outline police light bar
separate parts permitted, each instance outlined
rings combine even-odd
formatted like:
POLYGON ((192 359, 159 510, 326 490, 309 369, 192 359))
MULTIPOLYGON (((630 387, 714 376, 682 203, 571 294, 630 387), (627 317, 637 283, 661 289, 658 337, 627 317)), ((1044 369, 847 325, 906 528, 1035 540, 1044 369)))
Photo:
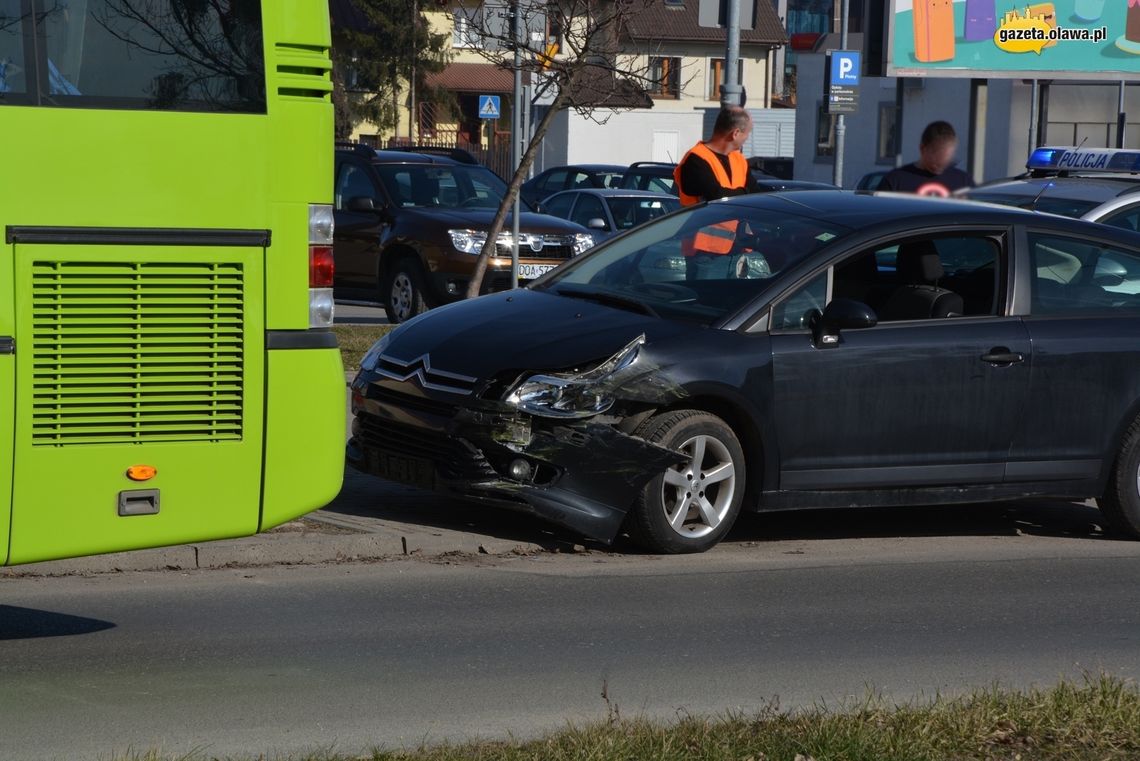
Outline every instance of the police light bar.
POLYGON ((1041 147, 1033 151, 1026 165, 1027 169, 1034 171, 1062 171, 1134 173, 1140 171, 1140 151, 1116 149, 1082 149, 1075 147, 1041 147))

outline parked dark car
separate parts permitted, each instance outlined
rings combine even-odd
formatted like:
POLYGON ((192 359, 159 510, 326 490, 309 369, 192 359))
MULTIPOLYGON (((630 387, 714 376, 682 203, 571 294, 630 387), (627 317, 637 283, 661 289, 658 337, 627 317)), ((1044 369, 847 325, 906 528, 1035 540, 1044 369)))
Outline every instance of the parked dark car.
POLYGON ((1140 235, 1103 225, 964 201, 818 191, 754 195, 687 208, 618 237, 519 291, 455 304, 401 326, 373 346, 352 385, 353 422, 348 461, 367 473, 513 506, 606 542, 623 530, 653 552, 705 551, 724 537, 741 509, 762 511, 788 508, 950 504, 1030 497, 1097 498, 1107 523, 1125 535, 1140 536, 1140 235), (659 261, 684 255, 687 268, 678 282, 653 282, 659 261), (729 229, 733 250, 719 257, 701 254, 702 237, 723 239, 729 229), (764 257, 763 276, 736 266, 743 256, 764 257))
MULTIPOLYGON (((641 162, 631 165, 622 182, 622 188, 647 190, 678 195, 673 176, 676 164, 652 162, 641 162)), ((837 189, 837 186, 825 183, 782 179, 754 168, 749 171, 759 187, 760 192, 837 189)))
MULTIPOLYGON (((334 235, 335 289, 338 296, 381 300, 391 322, 402 322, 430 308, 464 297, 487 231, 507 189, 503 181, 486 168, 458 162, 446 156, 396 151, 378 151, 361 146, 336 150, 334 194, 334 235)), ((520 281, 528 281, 542 275, 593 245, 593 236, 583 227, 552 216, 531 213, 525 203, 520 218, 520 281)), ((497 256, 491 258, 483 282, 483 293, 510 288, 512 236, 509 227, 497 240, 497 256)))
POLYGON ((883 180, 888 171, 874 171, 863 175, 856 184, 855 190, 873 192, 879 190, 883 180))
POLYGON ((680 199, 676 196, 664 193, 615 189, 602 190, 587 189, 566 191, 554 195, 546 199, 538 208, 544 213, 566 219, 586 227, 594 234, 596 240, 600 241, 650 221, 680 208, 680 199))
POLYGON ((598 164, 589 164, 554 167, 546 170, 521 185, 520 194, 523 199, 534 208, 545 198, 563 190, 583 188, 610 188, 619 186, 626 167, 620 165, 598 164))
POLYGON ((676 166, 676 163, 650 162, 644 161, 631 164, 623 175, 620 187, 624 189, 631 189, 667 193, 678 195, 674 185, 673 173, 676 166))
POLYGON ((791 191, 806 190, 838 190, 838 186, 826 183, 813 181, 782 179, 753 169, 751 173, 761 192, 791 191))

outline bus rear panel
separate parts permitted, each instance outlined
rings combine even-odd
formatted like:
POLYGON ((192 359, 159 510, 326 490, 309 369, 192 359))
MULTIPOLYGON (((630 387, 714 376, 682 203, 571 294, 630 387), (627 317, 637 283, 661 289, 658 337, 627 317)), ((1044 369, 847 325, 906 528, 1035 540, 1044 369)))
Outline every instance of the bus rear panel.
POLYGON ((0 120, 6 140, 4 183, 0 184, 0 222, 5 232, 5 255, 0 261, 0 433, 0 563, 10 564, 253 534, 328 503, 339 490, 343 469, 344 375, 331 331, 331 292, 311 278, 310 258, 323 254, 331 189, 332 116, 327 3, 296 0, 264 4, 251 0, 204 4, 173 0, 0 0, 0 120))

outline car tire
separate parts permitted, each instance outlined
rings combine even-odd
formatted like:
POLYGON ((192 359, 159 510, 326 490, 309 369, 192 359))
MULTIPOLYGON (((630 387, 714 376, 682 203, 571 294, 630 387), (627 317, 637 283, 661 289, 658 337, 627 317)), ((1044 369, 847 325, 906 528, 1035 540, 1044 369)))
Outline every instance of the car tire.
POLYGON ((641 547, 654 553, 673 554, 704 552, 717 544, 731 528, 739 513, 743 499, 746 465, 742 447, 732 429, 717 416, 696 410, 680 410, 651 417, 636 429, 633 435, 689 456, 688 462, 657 475, 645 486, 627 516, 627 529, 632 540, 641 547), (700 464, 695 461, 698 455, 702 455, 700 464))
POLYGON ((1113 467, 1104 496, 1096 500, 1108 526, 1113 532, 1134 539, 1140 539, 1140 416, 1130 426, 1124 436, 1113 467))
POLYGON ((389 322, 396 324, 407 321, 429 309, 425 292, 425 282, 421 265, 416 258, 405 256, 395 261, 387 270, 381 280, 380 294, 389 322))

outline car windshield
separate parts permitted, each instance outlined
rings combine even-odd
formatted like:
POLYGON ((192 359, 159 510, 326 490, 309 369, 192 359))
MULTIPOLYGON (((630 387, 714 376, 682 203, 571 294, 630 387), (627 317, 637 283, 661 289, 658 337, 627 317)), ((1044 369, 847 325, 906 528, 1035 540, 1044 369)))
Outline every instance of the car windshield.
MULTIPOLYGON (((460 165, 408 164, 382 164, 377 166, 378 173, 385 188, 395 203, 401 207, 461 209, 497 209, 506 193, 506 185, 501 179, 484 167, 460 165)), ((530 210, 524 201, 523 206, 526 211, 530 210)))
POLYGON ((535 287, 569 297, 593 299, 669 318, 709 325, 741 308, 769 287, 774 278, 809 255, 847 233, 849 228, 803 216, 734 204, 715 203, 672 214, 633 231, 564 266, 535 287))
POLYGON ((680 199, 673 197, 661 198, 619 197, 608 198, 609 207, 618 230, 624 230, 643 224, 680 208, 680 199))
POLYGON ((1053 196, 1048 195, 1048 190, 1034 201, 1036 193, 1026 194, 992 193, 972 191, 962 195, 969 200, 1000 204, 1076 218, 1080 217, 1100 204, 1099 202, 1053 196))

